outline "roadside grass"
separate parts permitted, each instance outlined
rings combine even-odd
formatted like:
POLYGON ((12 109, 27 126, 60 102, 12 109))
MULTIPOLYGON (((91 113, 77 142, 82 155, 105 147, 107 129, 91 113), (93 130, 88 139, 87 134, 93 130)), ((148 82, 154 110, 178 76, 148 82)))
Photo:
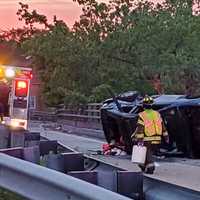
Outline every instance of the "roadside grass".
POLYGON ((0 200, 28 200, 26 199, 25 198, 18 195, 14 193, 9 191, 2 188, 0 188, 0 200))

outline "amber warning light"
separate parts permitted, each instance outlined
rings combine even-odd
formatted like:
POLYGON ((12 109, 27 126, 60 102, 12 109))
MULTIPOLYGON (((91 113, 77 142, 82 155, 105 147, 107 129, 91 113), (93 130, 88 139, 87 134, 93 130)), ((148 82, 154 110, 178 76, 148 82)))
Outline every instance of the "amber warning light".
POLYGON ((15 83, 15 96, 20 97, 26 97, 28 92, 28 81, 24 80, 16 80, 15 83))

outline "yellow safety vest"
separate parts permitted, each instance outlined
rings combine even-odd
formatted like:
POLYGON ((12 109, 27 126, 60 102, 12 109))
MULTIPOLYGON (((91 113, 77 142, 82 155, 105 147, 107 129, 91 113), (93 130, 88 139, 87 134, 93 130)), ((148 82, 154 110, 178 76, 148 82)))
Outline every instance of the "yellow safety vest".
POLYGON ((147 110, 149 111, 144 111, 139 114, 140 119, 143 119, 138 121, 140 122, 138 123, 142 123, 140 124, 144 125, 144 141, 161 141, 162 131, 162 119, 160 115, 157 111, 151 110, 147 110))

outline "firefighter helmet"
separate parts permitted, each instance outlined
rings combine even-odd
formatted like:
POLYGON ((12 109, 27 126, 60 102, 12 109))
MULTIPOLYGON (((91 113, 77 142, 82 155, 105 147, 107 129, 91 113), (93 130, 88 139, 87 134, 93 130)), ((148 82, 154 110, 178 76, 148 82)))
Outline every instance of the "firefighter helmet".
POLYGON ((154 101, 153 98, 147 95, 143 98, 142 104, 143 102, 143 105, 152 105, 154 101))

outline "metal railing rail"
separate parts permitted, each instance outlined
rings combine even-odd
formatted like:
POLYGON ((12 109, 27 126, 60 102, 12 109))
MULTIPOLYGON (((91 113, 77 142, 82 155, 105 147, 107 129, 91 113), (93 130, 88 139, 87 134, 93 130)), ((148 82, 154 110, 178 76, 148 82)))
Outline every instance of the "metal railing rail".
POLYGON ((71 106, 65 106, 62 108, 60 108, 50 112, 46 111, 31 111, 30 116, 31 119, 35 119, 51 121, 55 121, 58 119, 67 119, 80 121, 89 121, 93 120, 99 122, 100 122, 100 109, 102 105, 101 103, 89 103, 89 104, 82 106, 77 107, 71 106))
POLYGON ((0 153, 0 187, 7 189, 20 195, 26 198, 34 200, 42 200, 46 199, 51 200, 61 199, 64 200, 70 199, 71 200, 107 200, 105 199, 114 200, 129 200, 131 199, 105 189, 86 182, 72 177, 56 171, 34 164, 0 153))

